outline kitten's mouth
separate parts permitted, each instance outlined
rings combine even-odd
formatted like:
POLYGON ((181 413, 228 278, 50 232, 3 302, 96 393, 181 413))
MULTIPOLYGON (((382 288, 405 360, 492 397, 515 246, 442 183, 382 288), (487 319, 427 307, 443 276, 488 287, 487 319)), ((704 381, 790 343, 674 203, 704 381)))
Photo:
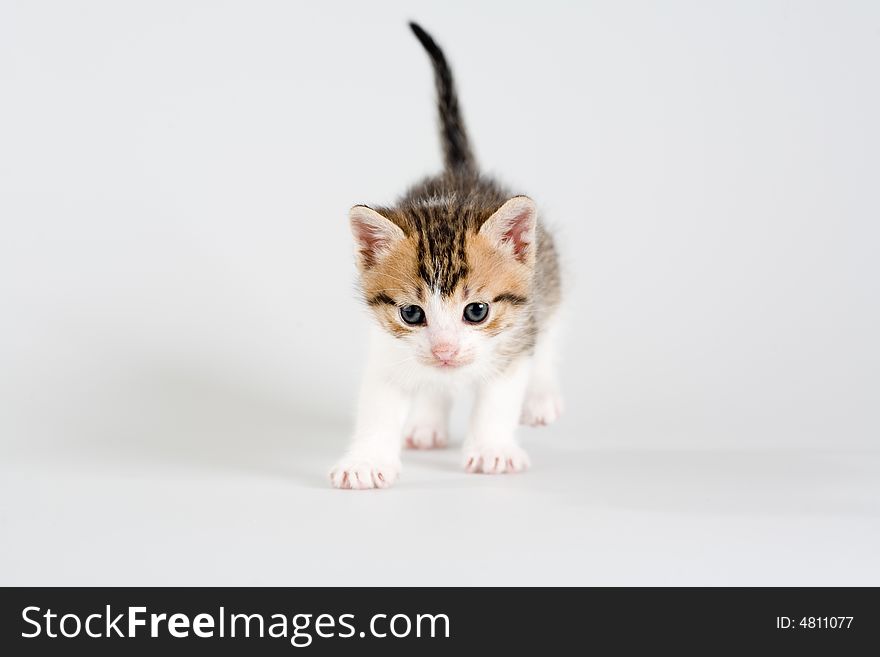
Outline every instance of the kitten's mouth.
POLYGON ((427 364, 441 370, 453 370, 461 368, 471 363, 473 359, 459 360, 451 360, 429 359, 427 364))

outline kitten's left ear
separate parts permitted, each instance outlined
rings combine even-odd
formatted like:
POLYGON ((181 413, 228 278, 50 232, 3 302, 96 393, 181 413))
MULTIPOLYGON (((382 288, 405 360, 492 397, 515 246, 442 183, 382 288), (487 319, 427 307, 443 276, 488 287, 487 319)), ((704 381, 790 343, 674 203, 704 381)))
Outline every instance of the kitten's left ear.
POLYGON ((537 214, 537 209, 533 200, 526 196, 516 196, 507 201, 490 217, 485 221, 480 229, 480 233, 487 237, 498 249, 505 250, 521 262, 528 264, 534 263, 534 248, 537 214))

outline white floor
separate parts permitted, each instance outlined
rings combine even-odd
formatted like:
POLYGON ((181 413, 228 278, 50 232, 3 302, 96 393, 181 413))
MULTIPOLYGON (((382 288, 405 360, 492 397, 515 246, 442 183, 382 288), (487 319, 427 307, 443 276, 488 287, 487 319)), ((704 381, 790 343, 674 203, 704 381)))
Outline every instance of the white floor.
POLYGON ((0 585, 879 585, 880 577, 880 452, 783 450, 701 451, 595 449, 570 425, 525 434, 534 464, 531 473, 509 476, 466 475, 459 470, 457 449, 406 454, 404 475, 394 490, 361 492, 331 490, 323 475, 342 445, 345 426, 253 403, 247 412, 226 408, 209 421, 190 422, 197 415, 179 414, 177 431, 159 436, 148 425, 142 432, 73 443, 38 441, 8 447, 0 465, 0 585))

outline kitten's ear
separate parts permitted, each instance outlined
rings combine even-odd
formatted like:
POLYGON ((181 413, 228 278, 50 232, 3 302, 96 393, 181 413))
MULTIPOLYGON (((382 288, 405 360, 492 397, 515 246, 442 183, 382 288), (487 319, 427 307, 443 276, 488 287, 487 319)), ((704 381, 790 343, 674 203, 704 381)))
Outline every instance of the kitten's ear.
POLYGON ((507 251, 520 262, 530 264, 534 262, 534 248, 537 214, 537 209, 533 200, 525 196, 516 196, 504 203, 480 228, 480 233, 487 237, 498 249, 507 251))
POLYGON ((384 255, 390 251, 394 244, 405 237, 404 233, 396 224, 377 212, 366 206, 358 205, 351 208, 349 215, 351 228, 357 247, 359 266, 364 267, 369 267, 373 265, 384 255))

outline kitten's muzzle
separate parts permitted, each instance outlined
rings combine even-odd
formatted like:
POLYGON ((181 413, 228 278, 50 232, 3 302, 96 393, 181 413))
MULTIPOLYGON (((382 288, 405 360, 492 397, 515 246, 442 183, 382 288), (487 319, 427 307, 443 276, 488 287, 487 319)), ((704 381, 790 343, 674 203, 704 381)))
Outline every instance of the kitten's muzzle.
POLYGON ((459 349, 457 345, 446 343, 440 343, 431 347, 431 352, 435 360, 433 364, 438 367, 444 368, 449 367, 458 367, 467 363, 458 359, 459 353, 459 349))
POLYGON ((443 343, 432 346, 431 351, 432 355, 438 360, 446 362, 449 361, 453 361, 458 353, 458 347, 455 345, 443 343))

